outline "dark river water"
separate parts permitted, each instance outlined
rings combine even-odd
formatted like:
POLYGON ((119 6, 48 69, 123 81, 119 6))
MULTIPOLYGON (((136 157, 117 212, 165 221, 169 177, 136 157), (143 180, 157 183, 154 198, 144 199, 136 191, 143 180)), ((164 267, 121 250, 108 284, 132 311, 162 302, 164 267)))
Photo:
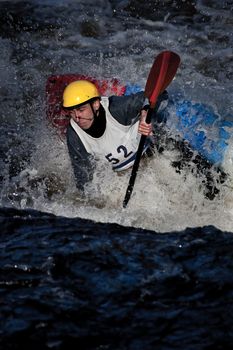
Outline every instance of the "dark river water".
POLYGON ((36 0, 32 1, 0 1, 0 44, 1 48, 0 69, 1 123, 0 132, 0 218, 1 222, 0 239, 1 254, 0 265, 0 349, 67 349, 104 350, 179 349, 192 350, 233 349, 233 314, 233 247, 232 140, 221 168, 227 175, 226 181, 219 183, 219 176, 214 168, 209 170, 218 191, 214 198, 206 198, 206 183, 198 175, 194 164, 177 173, 171 165, 176 155, 174 150, 157 155, 140 169, 132 198, 127 208, 123 209, 122 204, 129 177, 129 171, 119 176, 106 169, 97 169, 93 180, 86 189, 86 199, 81 198, 75 187, 72 170, 65 143, 46 119, 46 105, 45 86, 49 75, 78 73, 100 78, 116 78, 125 83, 144 85, 155 55, 166 48, 180 54, 182 64, 167 92, 171 95, 182 95, 185 99, 210 106, 220 120, 233 121, 232 86, 233 69, 232 65, 233 1, 139 1, 115 0, 103 1, 36 0))
POLYGON ((190 228, 180 232, 170 232, 161 234, 151 231, 111 224, 96 223, 82 219, 70 219, 30 210, 1 209, 1 263, 0 268, 1 290, 1 316, 0 345, 2 349, 132 349, 178 349, 182 347, 186 349, 230 349, 233 344, 233 327, 232 323, 233 301, 233 238, 232 233, 223 232, 212 226, 190 228))

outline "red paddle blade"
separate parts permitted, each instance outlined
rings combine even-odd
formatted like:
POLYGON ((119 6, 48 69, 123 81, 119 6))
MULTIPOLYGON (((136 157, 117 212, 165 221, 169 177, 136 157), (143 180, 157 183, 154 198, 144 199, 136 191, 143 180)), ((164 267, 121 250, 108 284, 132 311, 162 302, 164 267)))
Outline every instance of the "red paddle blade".
POLYGON ((158 97, 166 88, 170 84, 174 77, 178 68, 180 63, 180 59, 179 55, 171 51, 164 51, 157 56, 151 69, 148 77, 145 89, 145 96, 149 99, 151 108, 154 108, 158 97))

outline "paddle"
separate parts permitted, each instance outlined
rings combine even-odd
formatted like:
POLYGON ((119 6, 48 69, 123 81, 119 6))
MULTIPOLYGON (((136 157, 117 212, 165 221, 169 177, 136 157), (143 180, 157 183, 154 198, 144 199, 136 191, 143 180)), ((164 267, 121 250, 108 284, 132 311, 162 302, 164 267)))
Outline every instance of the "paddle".
MULTIPOLYGON (((146 120, 147 124, 151 122, 151 116, 155 107, 158 97, 166 88, 170 84, 174 77, 178 68, 180 61, 180 57, 175 53, 171 51, 163 51, 156 57, 148 77, 145 89, 145 96, 149 99, 150 107, 147 114, 146 120)), ((146 139, 147 136, 141 134, 141 137, 132 171, 127 189, 123 203, 123 207, 126 208, 128 202, 131 196, 135 181, 141 157, 146 139)))

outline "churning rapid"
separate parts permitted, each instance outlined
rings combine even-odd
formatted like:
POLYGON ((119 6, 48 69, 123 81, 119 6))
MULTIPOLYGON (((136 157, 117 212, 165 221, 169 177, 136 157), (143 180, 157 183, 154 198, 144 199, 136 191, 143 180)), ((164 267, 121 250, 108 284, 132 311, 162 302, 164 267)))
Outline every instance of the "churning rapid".
MULTIPOLYGON (((180 96, 189 101, 206 104, 211 107, 220 119, 232 120, 232 7, 229 1, 220 1, 173 2, 165 7, 159 2, 119 1, 44 1, 34 1, 4 1, 0 3, 1 23, 1 118, 1 207, 30 208, 68 217, 89 218, 99 222, 115 222, 123 225, 146 228, 162 232, 212 224, 223 230, 232 230, 233 205, 232 182, 233 177, 231 149, 226 157, 223 170, 227 173, 227 178, 222 184, 215 169, 210 170, 219 192, 212 201, 205 196, 206 185, 202 176, 196 176, 195 164, 185 167, 179 172, 171 165, 177 158, 176 149, 157 154, 146 164, 141 164, 131 201, 126 209, 121 208, 130 175, 128 171, 120 176, 107 169, 103 171, 102 165, 96 171, 93 181, 86 188, 87 196, 85 200, 81 199, 75 187, 72 170, 65 143, 46 119, 46 104, 45 85, 49 76, 55 74, 78 73, 99 78, 116 78, 123 83, 144 86, 155 55, 164 50, 173 50, 179 54, 182 62, 175 79, 168 88, 170 96, 180 96)), ((174 119, 172 108, 169 112, 174 119)))

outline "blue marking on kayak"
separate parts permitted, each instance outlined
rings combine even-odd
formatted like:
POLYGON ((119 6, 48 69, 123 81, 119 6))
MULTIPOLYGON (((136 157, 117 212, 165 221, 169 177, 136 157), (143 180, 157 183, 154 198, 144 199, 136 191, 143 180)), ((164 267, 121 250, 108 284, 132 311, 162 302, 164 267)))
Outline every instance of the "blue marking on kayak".
POLYGON ((213 111, 211 107, 198 103, 193 103, 189 101, 184 101, 176 103, 176 114, 179 119, 177 126, 176 126, 182 137, 190 143, 191 147, 196 150, 213 164, 220 164, 223 162, 225 153, 229 145, 229 140, 232 134, 225 128, 233 128, 233 122, 223 120, 213 111))

